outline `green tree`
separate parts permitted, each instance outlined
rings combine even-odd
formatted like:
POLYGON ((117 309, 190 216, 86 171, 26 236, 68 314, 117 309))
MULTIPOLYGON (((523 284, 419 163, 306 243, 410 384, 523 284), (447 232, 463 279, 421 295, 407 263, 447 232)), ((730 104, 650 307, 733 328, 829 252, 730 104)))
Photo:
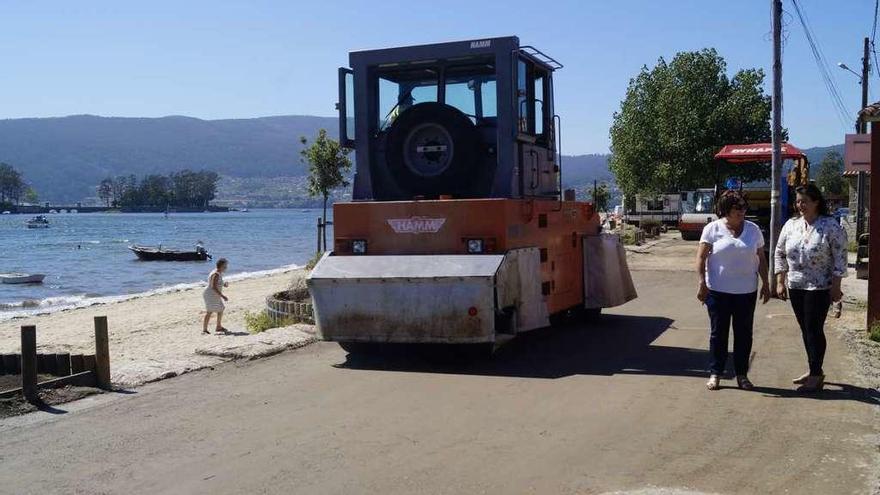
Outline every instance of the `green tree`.
POLYGON ((761 90, 765 74, 759 69, 739 70, 732 79, 727 76, 726 61, 713 49, 704 49, 698 52, 680 52, 668 63, 661 57, 653 70, 646 66, 631 80, 620 109, 615 113, 610 131, 612 156, 610 166, 618 185, 626 195, 641 193, 662 193, 715 185, 734 175, 747 181, 769 178, 769 167, 763 164, 731 165, 714 163, 714 155, 724 144, 764 142, 770 139, 770 121, 771 99, 761 90))
POLYGON ((111 202, 114 198, 113 194, 114 182, 112 178, 104 178, 99 184, 96 189, 97 196, 108 208, 111 204, 111 202))
MULTIPOLYGON (((301 151, 301 160, 309 165, 308 191, 311 196, 323 196, 323 206, 322 221, 326 223, 328 197, 335 188, 349 186, 345 174, 349 172, 352 164, 348 156, 351 150, 342 147, 339 142, 328 137, 325 129, 320 129, 317 137, 310 145, 305 137, 301 137, 300 141, 304 147, 301 151)), ((326 250, 326 230, 323 230, 322 245, 326 250)))
POLYGON ((39 202, 39 197, 37 192, 32 187, 28 187, 24 195, 24 201, 31 204, 35 204, 39 202))
POLYGON ((0 204, 17 204, 26 191, 27 187, 22 178, 21 174, 11 166, 5 163, 0 162, 0 204))
POLYGON ((816 181, 817 186, 826 194, 841 195, 848 192, 848 185, 843 178, 842 174, 844 170, 844 161, 840 154, 834 151, 829 151, 823 158, 819 165, 818 175, 816 181))
POLYGON ((607 184, 603 183, 598 185, 594 188, 590 188, 588 192, 597 212, 607 212, 610 199, 610 193, 607 184))

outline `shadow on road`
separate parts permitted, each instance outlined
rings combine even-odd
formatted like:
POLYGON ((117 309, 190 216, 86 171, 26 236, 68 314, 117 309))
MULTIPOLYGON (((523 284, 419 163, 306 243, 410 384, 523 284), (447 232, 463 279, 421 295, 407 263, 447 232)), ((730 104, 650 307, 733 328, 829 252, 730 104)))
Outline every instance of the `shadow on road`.
POLYGON ((664 317, 605 315, 592 323, 567 325, 533 331, 521 335, 497 351, 491 358, 469 359, 456 353, 455 346, 397 346, 361 353, 349 354, 340 368, 439 373, 446 373, 552 379, 581 374, 598 375, 610 375, 619 373, 688 376, 705 376, 706 350, 654 346, 650 344, 671 326, 672 320, 664 317))
MULTIPOLYGON (((705 378, 708 350, 650 345, 668 329, 674 320, 662 317, 619 315, 604 315, 595 322, 584 324, 571 324, 529 332, 521 335, 500 349, 491 357, 480 357, 461 352, 466 346, 373 345, 367 347, 368 352, 348 353, 345 362, 336 366, 342 369, 515 377, 553 379, 576 375, 601 375, 634 374, 694 377, 705 378)), ((826 382, 826 390, 815 394, 804 394, 791 389, 756 386, 753 391, 771 397, 813 400, 849 400, 875 405, 880 404, 880 392, 848 384, 826 382)))
POLYGON ((804 393, 791 389, 784 389, 769 387, 755 386, 753 391, 764 394, 767 396, 781 398, 793 398, 817 400, 848 400, 860 402, 873 405, 880 405, 880 391, 842 383, 826 382, 825 389, 820 392, 814 393, 804 393))

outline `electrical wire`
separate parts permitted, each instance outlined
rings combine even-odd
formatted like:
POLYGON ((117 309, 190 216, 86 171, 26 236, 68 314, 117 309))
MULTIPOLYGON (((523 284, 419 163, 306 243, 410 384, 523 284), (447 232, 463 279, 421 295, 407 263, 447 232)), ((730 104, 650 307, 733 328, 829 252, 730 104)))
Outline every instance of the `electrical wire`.
POLYGON ((875 0, 875 5, 873 18, 872 33, 871 40, 873 45, 876 34, 877 27, 878 21, 878 8, 880 8, 880 0, 875 0))
POLYGON ((878 10, 880 10, 880 0, 875 0, 875 3, 873 19, 871 41, 871 50, 873 54, 874 58, 874 65, 873 70, 878 77, 880 77, 880 74, 878 66, 879 62, 875 42, 878 20, 878 10))
POLYGON ((816 38, 810 25, 805 12, 799 4, 797 0, 791 0, 795 10, 796 15, 803 29, 819 72, 831 100, 832 104, 841 123, 845 129, 850 127, 851 114, 844 103, 837 86, 836 80, 833 74, 830 70, 826 59, 816 38))

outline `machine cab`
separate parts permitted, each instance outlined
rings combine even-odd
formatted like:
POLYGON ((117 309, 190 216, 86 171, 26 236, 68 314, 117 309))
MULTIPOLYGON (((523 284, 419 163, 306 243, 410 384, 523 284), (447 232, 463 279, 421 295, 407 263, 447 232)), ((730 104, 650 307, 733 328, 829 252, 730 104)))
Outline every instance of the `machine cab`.
POLYGON ((354 148, 357 166, 353 191, 354 201, 379 201, 448 198, 557 198, 560 194, 560 168, 558 150, 558 119, 553 112, 553 72, 563 66, 533 47, 521 45, 515 36, 355 52, 350 53, 350 67, 339 70, 339 104, 340 139, 344 146, 354 148))

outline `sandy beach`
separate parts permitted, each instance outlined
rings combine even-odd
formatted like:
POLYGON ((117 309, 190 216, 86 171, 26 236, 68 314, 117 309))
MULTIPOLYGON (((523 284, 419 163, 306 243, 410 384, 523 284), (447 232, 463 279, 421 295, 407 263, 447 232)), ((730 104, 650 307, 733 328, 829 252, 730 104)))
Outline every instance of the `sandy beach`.
MULTIPOLYGON (((201 328, 203 313, 202 287, 141 297, 121 302, 97 305, 0 323, 0 353, 20 352, 20 325, 37 325, 38 352, 64 352, 94 354, 94 336, 93 317, 108 316, 112 381, 119 386, 134 386, 210 366, 233 359, 257 357, 308 344, 314 340, 311 325, 298 325, 270 330, 253 336, 244 328, 245 311, 257 312, 265 308, 265 298, 273 293, 287 288, 295 277, 305 276, 303 270, 291 270, 282 273, 230 282, 225 294, 229 297, 223 323, 230 335, 202 335, 201 328)), ((214 319, 208 328, 213 332, 214 319)))

